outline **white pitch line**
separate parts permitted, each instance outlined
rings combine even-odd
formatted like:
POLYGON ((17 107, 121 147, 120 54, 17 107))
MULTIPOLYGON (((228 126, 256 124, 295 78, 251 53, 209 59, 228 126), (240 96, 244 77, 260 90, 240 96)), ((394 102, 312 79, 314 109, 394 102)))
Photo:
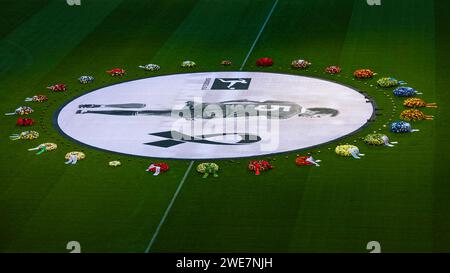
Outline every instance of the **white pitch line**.
POLYGON ((180 183, 171 200, 159 224, 158 225, 154 234, 145 251, 145 253, 149 253, 159 233, 161 228, 165 221, 177 197, 183 185, 186 180, 189 173, 192 168, 194 161, 191 161, 188 168, 185 173, 180 183))
MULTIPOLYGON (((144 253, 149 253, 160 232, 161 228, 169 214, 172 207, 191 170, 194 163, 194 160, 190 162, 189 166, 184 175, 167 208, 151 239, 144 253)), ((249 58, 255 47, 268 22, 272 15, 277 5, 279 0, 276 0, 273 5, 260 30, 252 45, 241 66, 239 70, 242 71, 249 58)))
POLYGON ((247 62, 257 43, 266 26, 272 15, 277 5, 279 0, 276 0, 273 5, 265 21, 260 30, 251 47, 242 64, 240 68, 240 71, 242 71, 247 62))

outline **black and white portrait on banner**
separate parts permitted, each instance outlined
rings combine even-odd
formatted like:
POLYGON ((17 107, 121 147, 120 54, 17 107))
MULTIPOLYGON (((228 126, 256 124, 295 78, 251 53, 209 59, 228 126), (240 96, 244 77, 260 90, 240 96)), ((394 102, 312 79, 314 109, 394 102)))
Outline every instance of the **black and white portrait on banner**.
POLYGON ((232 158, 246 156, 255 156, 296 150, 325 143, 351 133, 362 127, 373 114, 373 107, 362 94, 348 87, 322 80, 292 75, 256 72, 211 72, 162 76, 127 82, 92 91, 71 101, 59 111, 56 122, 62 133, 75 140, 90 146, 121 153, 152 157, 193 159, 220 158, 232 158))

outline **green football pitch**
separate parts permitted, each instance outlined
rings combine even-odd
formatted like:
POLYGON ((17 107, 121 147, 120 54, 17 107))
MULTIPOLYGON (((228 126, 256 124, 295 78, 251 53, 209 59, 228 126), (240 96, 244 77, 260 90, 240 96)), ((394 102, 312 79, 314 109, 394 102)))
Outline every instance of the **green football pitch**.
POLYGON ((63 0, 0 0, 0 107, 5 114, 22 105, 30 105, 35 111, 30 117, 37 120, 33 130, 40 132, 40 138, 32 141, 9 141, 9 135, 23 131, 15 125, 17 117, 1 115, 0 132, 0 252, 70 252, 65 248, 69 241, 79 241, 83 252, 366 252, 369 241, 379 241, 383 252, 450 252, 450 240, 449 121, 449 108, 450 2, 442 0, 382 0, 381 6, 371 6, 364 0, 81 0, 81 5, 70 6, 63 0), (198 64, 188 72, 231 71, 261 71, 300 75, 326 79, 351 86, 370 95, 380 110, 376 120, 363 130, 343 140, 308 150, 260 158, 270 161, 275 169, 257 177, 247 170, 248 159, 216 160, 221 168, 219 177, 204 179, 194 169, 201 161, 167 160, 171 170, 155 178, 144 171, 153 159, 121 155, 82 146, 60 135, 52 123, 54 113, 66 102, 79 95, 97 88, 128 80, 186 72, 179 64, 187 58, 198 64), (398 118, 403 108, 403 100, 392 96, 391 89, 377 88, 375 79, 364 81, 353 80, 353 70, 369 67, 381 76, 393 76, 424 93, 421 98, 439 105, 438 109, 423 109, 426 113, 435 116, 434 121, 419 121, 412 125, 421 132, 393 136, 385 126, 398 118), (360 138, 377 130, 400 142, 395 148, 369 147, 360 138), (356 143, 367 156, 361 160, 342 158, 333 153, 337 144, 356 143), (321 168, 300 168, 295 165, 296 155, 310 153, 323 161, 321 168), (78 150, 86 153, 86 159, 75 166, 64 165, 65 153, 78 150), (38 156, 26 150, 45 142, 58 143, 58 149, 38 156), (314 64, 307 70, 292 70, 290 64, 293 59, 308 59, 314 64), (49 95, 49 102, 26 104, 23 99, 41 93, 49 95), (272 57, 276 65, 266 68, 256 68, 255 61, 261 57, 272 57), (68 92, 52 93, 45 88, 54 83, 67 83, 68 92), (111 77, 104 71, 116 67, 124 68, 128 73, 122 78, 111 77), (344 69, 338 77, 324 73, 324 67, 337 64, 344 69), (159 72, 146 72, 137 66, 154 62, 162 67, 159 72), (77 82, 78 77, 85 74, 95 76, 94 84, 82 85, 77 82), (122 166, 114 169, 108 166, 110 160, 121 160, 122 166), (224 67, 219 64, 224 59, 233 60, 233 66, 224 67))

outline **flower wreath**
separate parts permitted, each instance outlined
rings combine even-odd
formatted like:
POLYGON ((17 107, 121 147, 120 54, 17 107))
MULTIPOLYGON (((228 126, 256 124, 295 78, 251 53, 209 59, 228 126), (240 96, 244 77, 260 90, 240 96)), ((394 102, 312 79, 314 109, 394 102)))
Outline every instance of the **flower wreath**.
POLYGON ((390 124, 390 131, 393 133, 399 134, 404 133, 418 132, 420 130, 416 129, 412 129, 412 127, 410 123, 403 121, 396 121, 390 124))
POLYGON ((353 157, 357 159, 360 159, 361 156, 364 156, 364 154, 361 154, 358 147, 353 145, 341 145, 336 147, 335 152, 337 155, 345 157, 353 157))
POLYGON ((272 165, 268 162, 263 160, 259 160, 257 161, 250 161, 248 165, 248 169, 251 171, 255 172, 255 175, 260 175, 261 172, 265 172, 270 170, 273 169, 272 165))
POLYGON ((319 162, 320 164, 321 160, 316 160, 311 156, 298 156, 295 161, 296 165, 299 166, 311 166, 315 165, 315 166, 319 167, 319 162))
POLYGON ((409 87, 400 87, 393 90, 393 94, 398 97, 412 97, 416 95, 420 95, 423 93, 420 93, 413 88, 409 87))
POLYGON ((304 60, 293 60, 291 63, 291 67, 295 69, 306 69, 308 68, 313 64, 308 61, 304 60))
POLYGON ((435 103, 427 103, 423 100, 419 98, 409 98, 404 101, 403 104, 405 107, 414 108, 421 108, 425 107, 432 108, 438 108, 437 104, 435 103))
POLYGON ((169 169, 169 165, 165 163, 152 163, 147 169, 147 170, 145 171, 154 173, 155 176, 160 174, 161 173, 167 172, 169 169))
POLYGON ((399 144, 396 142, 391 142, 389 141, 389 137, 383 134, 376 133, 374 134, 370 134, 365 137, 364 137, 363 141, 369 145, 380 146, 384 145, 390 147, 394 147, 394 144, 399 144))
POLYGON ((51 143, 44 143, 34 148, 28 149, 28 151, 39 151, 35 154, 38 155, 39 155, 47 151, 53 151, 57 149, 57 144, 51 143))
POLYGON ((112 69, 105 72, 107 73, 114 77, 119 76, 124 76, 126 73, 127 72, 123 69, 117 68, 113 68, 115 69, 112 69))
POLYGON ((372 71, 373 70, 367 69, 359 69, 354 72, 354 76, 358 79, 368 79, 372 78, 377 74, 372 71))
POLYGON ((22 107, 18 107, 14 112, 10 113, 5 113, 5 115, 18 115, 22 116, 24 115, 28 115, 34 112, 34 111, 31 107, 25 106, 20 106, 22 107))
POLYGON ((35 131, 25 131, 18 134, 14 134, 10 136, 10 139, 14 141, 17 140, 33 140, 39 138, 39 133, 35 131))
POLYGON ((325 71, 326 72, 333 75, 335 74, 339 74, 342 70, 341 67, 337 66, 330 66, 326 68, 325 71))
POLYGON ((32 97, 30 97, 25 99, 25 102, 43 102, 48 100, 48 97, 44 95, 36 95, 32 97))
POLYGON ((155 64, 145 64, 147 65, 142 65, 138 67, 141 68, 147 71, 158 71, 160 70, 160 66, 155 64))
POLYGON ((377 84, 381 87, 385 88, 396 87, 396 86, 406 84, 405 82, 396 80, 395 78, 389 77, 385 77, 380 79, 377 81, 377 84))
POLYGON ((19 117, 16 124, 18 126, 30 126, 34 125, 35 121, 33 119, 29 118, 25 118, 19 117))
POLYGON ((223 60, 221 63, 222 66, 231 66, 232 65, 232 61, 228 60, 223 60))
POLYGON ((192 61, 186 60, 188 61, 183 61, 181 65, 184 68, 192 68, 196 67, 196 63, 192 61))
POLYGON ((261 67, 269 67, 273 65, 274 63, 273 59, 265 57, 263 58, 261 58, 256 61, 256 66, 261 67))
POLYGON ((110 161, 108 165, 111 167, 117 167, 121 166, 121 162, 119 161, 110 161))
POLYGON ((404 110, 400 115, 400 119, 404 121, 412 121, 429 120, 433 120, 433 116, 429 115, 425 115, 422 111, 415 109, 407 109, 409 110, 404 110))
POLYGON ((95 80, 93 76, 82 76, 77 80, 82 84, 86 84, 91 83, 95 80))
POLYGON ((85 159, 86 156, 85 155, 83 152, 75 151, 71 152, 70 152, 65 155, 65 159, 68 160, 70 160, 70 158, 73 154, 74 155, 77 157, 77 160, 81 160, 85 159))
POLYGON ((67 86, 64 84, 54 84, 56 85, 49 86, 46 88, 54 92, 63 92, 67 90, 67 86))
POLYGON ((215 163, 202 163, 197 166, 197 172, 204 174, 202 178, 206 178, 210 175, 208 174, 213 174, 214 177, 218 177, 217 171, 218 173, 219 169, 219 166, 215 163))

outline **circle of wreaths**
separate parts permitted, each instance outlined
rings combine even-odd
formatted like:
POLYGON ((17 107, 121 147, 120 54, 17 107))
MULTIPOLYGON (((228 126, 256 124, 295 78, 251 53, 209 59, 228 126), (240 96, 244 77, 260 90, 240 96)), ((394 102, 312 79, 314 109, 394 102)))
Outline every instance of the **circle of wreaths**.
MULTIPOLYGON (((432 120, 433 116, 425 114, 420 108, 437 108, 437 103, 428 103, 416 96, 422 94, 411 87, 399 86, 407 84, 392 77, 383 77, 377 80, 377 86, 384 88, 395 88, 392 92, 395 97, 406 97, 403 103, 404 107, 409 108, 401 112, 398 121, 391 122, 389 126, 389 132, 397 134, 402 134, 420 131, 413 128, 410 122, 425 120, 432 120)), ((388 136, 380 133, 373 133, 364 137, 363 140, 366 144, 375 146, 390 145, 388 136)), ((261 160, 253 160, 248 163, 248 169, 257 174, 270 170, 274 167, 267 161, 261 160)), ((197 172, 203 174, 205 178, 211 174, 218 177, 219 166, 215 163, 208 163, 202 163, 197 166, 197 172)), ((359 153, 359 147, 352 145, 346 144, 344 145, 338 145, 335 149, 335 153, 340 156, 349 157, 359 153)), ((35 131, 25 131, 18 134, 14 134, 9 137, 13 140, 33 140, 39 138, 39 133, 35 131)), ((374 78, 377 74, 370 69, 359 69, 354 71, 353 76, 357 79, 362 80, 374 78)), ((300 59, 291 61, 291 67, 300 70, 308 68, 313 64, 307 60, 300 59)), ((12 113, 8 113, 5 115, 16 115, 23 116, 32 114, 34 111, 30 106, 21 106, 12 113)), ((265 67, 271 67, 274 63, 272 58, 265 57, 256 60, 256 66, 265 67)), ((113 77, 120 77, 126 75, 126 70, 119 68, 115 68, 105 71, 113 77)), ((53 92, 63 92, 67 90, 67 85, 59 83, 46 87, 53 92)), ((27 102, 43 102, 48 101, 48 96, 39 94, 24 100, 27 102)), ((329 66, 325 68, 325 72, 331 75, 335 75, 342 72, 342 68, 338 66, 329 66)), ((94 82, 95 78, 93 76, 86 75, 78 77, 78 82, 84 85, 94 82)), ((138 67, 146 71, 158 71, 162 68, 156 64, 145 64, 138 67)), ((66 154, 65 158, 69 160, 71 156, 75 155, 79 161, 86 158, 84 152, 74 151, 66 154)), ((37 147, 49 151, 56 150, 58 146, 53 143, 43 143, 37 147)), ((35 122, 31 119, 19 118, 17 125, 26 126, 31 126, 35 122)), ((181 62, 181 67, 186 68, 193 68, 198 65, 193 61, 188 60, 181 62)), ((165 163, 157 163, 152 165, 161 168, 161 172, 165 172, 169 170, 169 166, 165 163)), ((115 167, 121 166, 121 162, 116 160, 108 162, 108 166, 115 167)), ((232 66, 232 60, 224 60, 219 63, 223 66, 232 66)))

